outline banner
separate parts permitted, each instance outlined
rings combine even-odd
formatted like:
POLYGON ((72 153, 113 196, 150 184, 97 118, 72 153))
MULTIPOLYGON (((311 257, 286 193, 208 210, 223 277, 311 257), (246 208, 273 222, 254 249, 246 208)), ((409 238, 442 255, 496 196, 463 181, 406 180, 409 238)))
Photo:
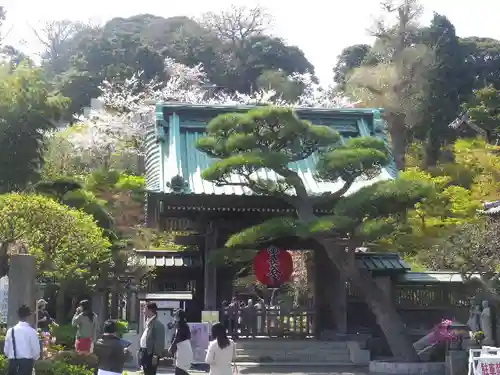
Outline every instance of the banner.
POLYGON ((3 276, 0 280, 0 323, 5 324, 7 324, 8 306, 8 299, 9 281, 8 276, 3 276))
POLYGON ((193 363, 196 364, 205 363, 205 358, 209 343, 210 327, 210 323, 188 323, 191 333, 191 344, 193 352, 193 363))
POLYGON ((208 323, 211 325, 210 326, 214 324, 219 322, 219 311, 202 311, 201 320, 204 323, 208 323))

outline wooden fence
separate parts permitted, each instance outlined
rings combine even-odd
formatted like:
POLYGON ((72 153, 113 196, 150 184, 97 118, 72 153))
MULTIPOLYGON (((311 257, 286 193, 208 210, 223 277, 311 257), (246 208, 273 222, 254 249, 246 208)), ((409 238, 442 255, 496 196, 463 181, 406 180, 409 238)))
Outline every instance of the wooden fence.
MULTIPOLYGON (((443 319, 450 319, 465 323, 468 319, 471 299, 476 291, 468 289, 463 284, 437 283, 435 284, 409 284, 393 285, 391 293, 394 304, 403 321, 409 330, 417 330, 428 331, 443 319)), ((354 291, 349 290, 347 310, 348 331, 353 332, 377 333, 379 329, 372 312, 363 300, 354 291)))
POLYGON ((225 325, 229 335, 236 337, 288 337, 305 338, 313 335, 313 328, 315 311, 311 309, 286 309, 282 307, 274 307, 259 309, 250 307, 232 307, 221 309, 220 316, 221 320, 225 325))

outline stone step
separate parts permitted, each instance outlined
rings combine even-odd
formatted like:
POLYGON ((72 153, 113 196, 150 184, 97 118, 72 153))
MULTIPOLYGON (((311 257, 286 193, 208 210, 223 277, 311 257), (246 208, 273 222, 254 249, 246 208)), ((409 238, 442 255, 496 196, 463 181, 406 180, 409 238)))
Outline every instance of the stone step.
POLYGON ((290 356, 286 356, 282 357, 278 356, 260 356, 238 355, 235 362, 245 362, 264 363, 268 362, 291 363, 307 363, 311 362, 316 363, 339 363, 343 364, 351 362, 349 356, 339 356, 333 355, 321 357, 322 356, 308 356, 304 357, 290 356))
POLYGON ((329 341, 307 340, 291 340, 269 339, 250 339, 236 341, 237 358, 238 362, 285 363, 329 363, 341 363, 343 364, 351 362, 350 357, 351 357, 347 341, 329 341))
POLYGON ((313 352, 305 349, 301 351, 294 351, 290 352, 276 351, 271 352, 269 351, 238 351, 237 354, 238 361, 247 362, 264 362, 267 360, 271 360, 275 362, 350 362, 350 354, 348 350, 325 352, 327 351, 313 352))
POLYGON ((301 348, 305 347, 315 348, 319 350, 327 349, 329 350, 336 349, 340 349, 347 348, 347 343, 342 341, 318 341, 314 340, 294 341, 286 341, 286 342, 279 340, 244 340, 236 341, 236 348, 250 349, 254 348, 264 350, 273 350, 277 348, 301 348))
POLYGON ((264 350, 260 349, 236 349, 237 354, 254 355, 258 354, 259 355, 269 355, 269 353, 284 354, 291 354, 289 355, 295 354, 299 355, 305 353, 309 354, 322 353, 320 354, 327 353, 331 353, 337 355, 349 355, 349 348, 338 349, 327 351, 313 351, 307 348, 295 349, 278 349, 271 351, 264 350))

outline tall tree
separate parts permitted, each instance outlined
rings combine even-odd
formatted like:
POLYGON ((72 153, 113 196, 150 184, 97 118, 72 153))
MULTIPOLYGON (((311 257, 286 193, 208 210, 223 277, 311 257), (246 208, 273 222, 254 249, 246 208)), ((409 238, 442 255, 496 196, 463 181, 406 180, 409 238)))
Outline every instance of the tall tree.
POLYGON ((43 148, 42 140, 45 133, 53 128, 67 102, 63 97, 50 95, 50 85, 45 80, 41 69, 30 67, 26 64, 21 64, 11 72, 3 72, 3 77, 0 78, 0 192, 18 191, 27 187, 29 183, 38 179, 43 160, 42 156, 43 148))
POLYGON ((442 147, 452 141, 456 134, 448 125, 460 114, 461 95, 463 88, 462 82, 465 71, 465 61, 454 27, 446 17, 435 13, 430 26, 426 31, 426 44, 431 48, 433 55, 433 60, 425 75, 426 81, 423 92, 420 121, 414 129, 418 136, 425 139, 426 153, 425 163, 427 167, 435 166, 439 159, 442 147))
POLYGON ((485 86, 492 85, 497 89, 500 89, 500 76, 497 74, 500 69, 500 41, 490 38, 469 37, 460 39, 460 43, 464 50, 470 86, 470 93, 474 89, 479 89, 485 86))
POLYGON ((360 67, 371 49, 371 46, 364 44, 357 44, 345 48, 337 58, 337 62, 333 69, 334 77, 334 81, 339 87, 339 89, 344 89, 347 80, 347 76, 356 68, 360 67))
POLYGON ((414 124, 420 113, 416 104, 420 99, 422 76, 425 71, 429 56, 427 47, 417 42, 418 27, 417 22, 422 10, 418 0, 403 0, 395 4, 392 0, 381 3, 386 16, 396 16, 396 22, 391 24, 382 20, 378 22, 371 34, 378 38, 370 54, 376 55, 370 65, 357 68, 348 79, 348 91, 361 100, 365 105, 373 107, 381 107, 385 109, 384 115, 386 119, 396 165, 398 169, 405 169, 405 159, 408 143, 408 128, 414 124))
POLYGON ((232 6, 228 9, 217 13, 211 12, 205 13, 202 17, 201 24, 208 30, 216 35, 220 39, 229 43, 235 47, 240 47, 250 38, 255 36, 262 35, 266 32, 272 22, 272 18, 266 10, 260 6, 256 6, 251 8, 243 6, 243 7, 232 6))
POLYGON ((354 260, 355 248, 362 245, 365 240, 386 231, 401 213, 412 207, 427 194, 427 186, 414 181, 402 180, 381 182, 362 189, 346 197, 344 195, 358 178, 377 175, 389 161, 389 154, 383 141, 373 138, 352 138, 342 144, 338 133, 327 126, 318 126, 299 119, 291 108, 263 107, 244 113, 221 115, 210 122, 207 128, 208 136, 198 141, 197 149, 218 160, 203 172, 203 178, 219 185, 235 185, 248 187, 256 194, 270 195, 287 202, 295 208, 296 216, 275 218, 231 236, 226 243, 226 247, 250 248, 260 243, 287 236, 299 236, 315 240, 340 272, 341 276, 350 282, 363 296, 377 318, 395 357, 408 361, 419 360, 402 321, 386 292, 379 287, 372 276, 359 268, 354 260), (345 183, 338 191, 319 197, 310 196, 301 178, 289 164, 308 158, 315 153, 319 158, 316 169, 318 179, 332 182, 341 179, 345 183), (332 208, 332 216, 317 217, 314 208, 318 206, 332 208), (259 178, 263 169, 272 170, 278 177, 277 181, 259 178), (238 183, 234 178, 238 174, 238 183))

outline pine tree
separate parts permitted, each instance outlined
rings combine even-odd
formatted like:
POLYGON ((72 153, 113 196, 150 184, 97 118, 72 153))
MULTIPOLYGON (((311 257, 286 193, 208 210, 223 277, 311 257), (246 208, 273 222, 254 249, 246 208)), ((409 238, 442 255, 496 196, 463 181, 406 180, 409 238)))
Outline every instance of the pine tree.
POLYGON ((460 107, 463 76, 465 72, 465 60, 462 55, 462 51, 454 27, 446 17, 435 13, 429 29, 425 33, 426 43, 433 49, 434 57, 426 76, 427 82, 423 95, 420 124, 417 128, 417 136, 424 139, 426 147, 426 158, 425 162, 428 167, 435 166, 439 159, 442 147, 453 141, 455 135, 449 124, 460 114, 460 107))
POLYGON ((218 160, 203 172, 203 178, 218 185, 235 185, 248 187, 256 194, 274 196, 287 202, 295 208, 296 216, 273 218, 259 225, 248 228, 230 237, 225 246, 229 248, 248 248, 279 237, 296 236, 315 240, 333 263, 343 277, 359 290, 377 318, 395 357, 408 361, 419 360, 402 321, 393 306, 390 296, 378 287, 371 275, 359 269, 354 260, 354 250, 365 241, 391 230, 398 216, 427 195, 428 187, 415 181, 399 180, 380 182, 363 188, 348 196, 343 196, 358 178, 376 176, 389 161, 389 155, 383 140, 367 137, 352 138, 342 143, 339 134, 329 127, 314 125, 307 121, 300 120, 291 108, 259 107, 244 113, 223 114, 212 120, 207 127, 207 137, 200 139, 197 145, 199 150, 218 160), (301 178, 290 164, 307 158, 314 154, 318 156, 316 171, 318 180, 334 182, 342 178, 343 185, 338 191, 318 197, 309 194, 301 178), (257 178, 256 172, 263 169, 274 171, 280 178, 276 181, 257 178), (319 206, 332 209, 330 215, 318 217, 314 209, 319 206), (229 176, 239 174, 238 183, 229 176))

